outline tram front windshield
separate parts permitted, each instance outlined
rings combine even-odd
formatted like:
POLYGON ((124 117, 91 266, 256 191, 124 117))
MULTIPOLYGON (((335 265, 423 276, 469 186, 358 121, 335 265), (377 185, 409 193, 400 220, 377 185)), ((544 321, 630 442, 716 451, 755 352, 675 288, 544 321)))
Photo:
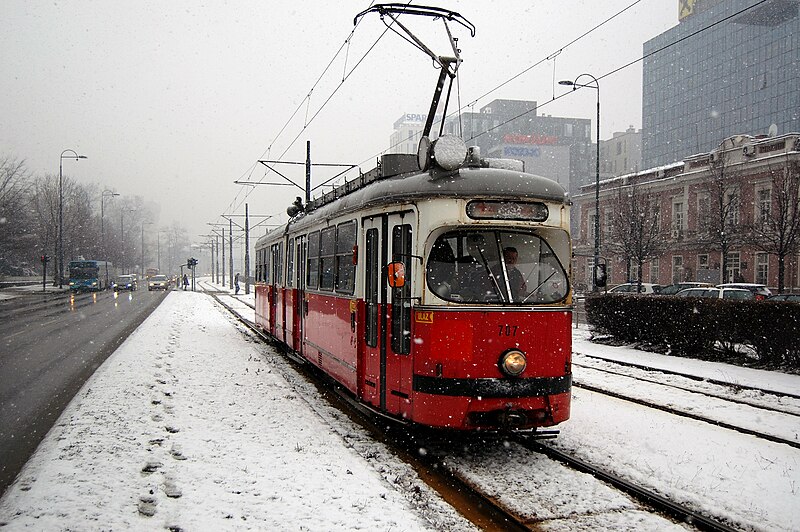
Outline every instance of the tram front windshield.
MULTIPOLYGON (((433 292, 446 301, 466 303, 535 304, 559 302, 568 294, 568 274, 551 247, 545 239, 535 233, 497 230, 459 230, 445 233, 439 236, 432 247, 427 266, 426 277, 428 285, 433 292)), ((568 238, 566 232, 558 232, 564 240, 568 238)))

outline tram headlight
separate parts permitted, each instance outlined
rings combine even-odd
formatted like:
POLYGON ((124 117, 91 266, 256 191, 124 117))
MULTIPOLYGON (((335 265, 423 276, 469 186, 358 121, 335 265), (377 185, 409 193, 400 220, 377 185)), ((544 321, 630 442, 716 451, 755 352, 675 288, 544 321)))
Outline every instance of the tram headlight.
POLYGON ((502 372, 510 376, 518 376, 525 370, 527 363, 524 353, 518 350, 514 349, 506 352, 502 355, 499 362, 499 366, 502 372))

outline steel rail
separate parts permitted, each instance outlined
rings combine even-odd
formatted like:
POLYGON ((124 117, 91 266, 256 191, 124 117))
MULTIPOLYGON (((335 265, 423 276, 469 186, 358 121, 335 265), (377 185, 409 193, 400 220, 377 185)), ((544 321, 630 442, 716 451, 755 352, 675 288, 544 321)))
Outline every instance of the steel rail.
POLYGON ((632 496, 642 503, 691 525, 703 530, 718 532, 734 532, 738 529, 695 511, 671 500, 648 489, 633 483, 581 460, 534 440, 530 440, 523 436, 519 436, 516 441, 530 450, 544 454, 579 471, 590 474, 595 477, 632 496))
MULTIPOLYGON (((385 436, 385 426, 378 424, 375 412, 357 401, 337 383, 311 365, 304 359, 281 348, 279 352, 297 364, 297 368, 308 376, 311 371, 315 377, 323 377, 329 385, 328 389, 341 405, 348 407, 339 409, 350 413, 350 419, 372 433, 376 438, 391 444, 392 451, 413 468, 421 480, 429 486, 468 520, 486 530, 501 530, 513 532, 534 530, 533 525, 527 525, 523 519, 507 510, 494 500, 443 467, 439 467, 436 461, 417 455, 408 448, 401 445, 397 439, 387 440, 385 436)), ((251 321, 243 317, 219 297, 218 293, 207 292, 212 298, 250 331, 270 345, 280 348, 272 337, 261 330, 251 321)))
POLYGON ((685 377, 694 380, 707 382, 713 384, 741 389, 761 392, 782 397, 788 397, 796 399, 800 399, 800 395, 744 385, 736 384, 711 378, 707 378, 690 374, 628 362, 620 361, 576 351, 574 352, 578 354, 587 357, 645 370, 654 371, 685 377))
POLYGON ((795 448, 800 448, 800 442, 795 441, 767 434, 761 433, 757 431, 733 425, 723 421, 716 420, 687 412, 680 411, 666 406, 640 399, 632 398, 619 393, 606 390, 590 385, 580 384, 573 382, 573 388, 580 388, 612 397, 669 413, 675 415, 711 424, 729 430, 731 430, 773 442, 788 445, 795 448))
MULTIPOLYGON (((623 377, 634 379, 641 382, 645 382, 661 386, 673 388, 684 391, 703 395, 709 397, 764 410, 796 416, 800 417, 800 414, 771 406, 757 403, 758 402, 726 396, 722 394, 712 393, 708 391, 682 386, 676 384, 661 382, 653 379, 643 378, 639 376, 635 376, 603 368, 598 368, 588 365, 581 364, 573 361, 572 364, 574 366, 623 377)), ((728 388, 738 386, 736 385, 729 385, 728 388)), ((709 382, 705 380, 700 382, 709 382)))

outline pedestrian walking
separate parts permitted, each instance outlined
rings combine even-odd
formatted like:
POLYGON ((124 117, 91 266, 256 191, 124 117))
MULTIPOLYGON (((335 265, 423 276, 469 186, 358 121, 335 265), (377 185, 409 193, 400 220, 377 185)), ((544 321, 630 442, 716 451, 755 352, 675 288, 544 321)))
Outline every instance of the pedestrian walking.
POLYGON ((187 274, 184 274, 183 279, 183 286, 184 290, 188 290, 189 284, 189 282, 187 274))
POLYGON ((235 295, 238 295, 240 289, 239 280, 239 273, 236 273, 235 276, 234 281, 235 291, 235 295))

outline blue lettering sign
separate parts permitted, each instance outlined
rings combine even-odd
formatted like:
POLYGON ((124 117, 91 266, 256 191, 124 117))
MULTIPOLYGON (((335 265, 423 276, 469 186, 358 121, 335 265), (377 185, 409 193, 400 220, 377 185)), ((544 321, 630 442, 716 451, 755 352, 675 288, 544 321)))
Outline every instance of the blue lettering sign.
POLYGON ((406 121, 411 122, 425 122, 427 118, 427 114, 406 113, 405 118, 406 121))

